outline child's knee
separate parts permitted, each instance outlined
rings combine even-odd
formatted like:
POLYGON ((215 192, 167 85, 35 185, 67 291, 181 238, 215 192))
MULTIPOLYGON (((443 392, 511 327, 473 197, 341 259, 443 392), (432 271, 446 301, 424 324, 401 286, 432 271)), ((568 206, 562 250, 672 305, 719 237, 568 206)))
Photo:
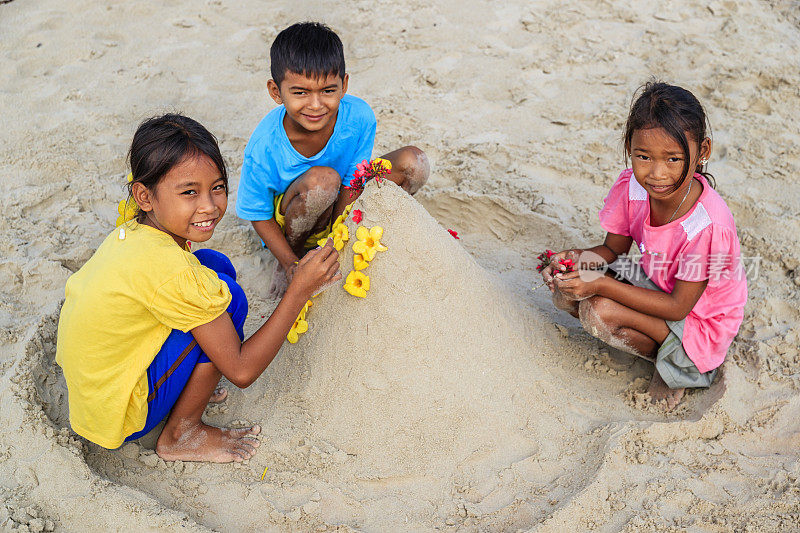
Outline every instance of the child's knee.
POLYGON ((309 169, 303 176, 303 183, 305 191, 321 191, 329 193, 337 194, 341 185, 341 177, 337 171, 331 167, 321 166, 317 166, 309 169))
POLYGON ((617 328, 613 324, 615 302, 607 298, 599 296, 593 296, 579 302, 578 307, 578 317, 585 330, 594 336, 602 340, 611 336, 617 328))
POLYGON ((242 330, 248 311, 248 302, 244 291, 240 285, 231 277, 223 273, 219 274, 220 279, 226 283, 230 292, 232 297, 231 302, 228 307, 227 311, 231 316, 232 321, 241 338, 243 335, 242 330))
POLYGON ((219 274, 225 274, 235 281, 237 276, 234 266, 228 257, 224 254, 215 250, 209 249, 199 249, 194 252, 195 256, 202 265, 207 267, 219 274))
POLYGON ((411 194, 416 192, 424 185, 428 178, 430 173, 430 165, 427 155, 420 149, 415 146, 407 146, 400 149, 399 153, 395 159, 392 172, 403 176, 403 181, 401 185, 405 190, 411 194))

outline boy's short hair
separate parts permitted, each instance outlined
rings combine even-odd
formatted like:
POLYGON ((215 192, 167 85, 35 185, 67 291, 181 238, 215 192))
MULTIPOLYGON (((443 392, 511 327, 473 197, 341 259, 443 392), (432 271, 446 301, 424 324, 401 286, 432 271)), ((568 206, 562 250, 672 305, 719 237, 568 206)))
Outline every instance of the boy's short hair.
POLYGON ((343 79, 345 75, 345 62, 342 41, 327 25, 317 22, 300 22, 292 25, 279 33, 271 46, 270 53, 271 64, 270 68, 272 78, 279 87, 287 71, 307 76, 314 77, 338 74, 343 79))

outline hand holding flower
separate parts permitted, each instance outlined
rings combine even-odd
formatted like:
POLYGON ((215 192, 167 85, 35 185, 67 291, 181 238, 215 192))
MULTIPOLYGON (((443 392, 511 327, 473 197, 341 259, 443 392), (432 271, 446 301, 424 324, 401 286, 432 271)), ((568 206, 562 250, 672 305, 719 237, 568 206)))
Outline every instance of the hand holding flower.
POLYGON ((606 276, 595 277, 590 281, 578 271, 564 272, 566 273, 559 272, 554 275, 552 281, 553 286, 559 290, 563 296, 570 300, 583 300, 599 293, 601 283, 602 283, 606 276))
POLYGON ((539 256, 541 264, 537 268, 541 273, 544 282, 552 292, 554 289, 553 280, 556 273, 562 272, 574 271, 583 250, 579 249, 570 249, 555 253, 549 250, 539 256))

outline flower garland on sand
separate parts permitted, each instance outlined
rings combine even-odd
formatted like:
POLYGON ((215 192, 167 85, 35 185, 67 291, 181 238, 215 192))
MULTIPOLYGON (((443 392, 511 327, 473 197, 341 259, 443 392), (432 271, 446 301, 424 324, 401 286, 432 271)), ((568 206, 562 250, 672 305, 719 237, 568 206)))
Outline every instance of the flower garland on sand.
POLYGON ((384 231, 381 226, 375 226, 368 228, 365 226, 358 226, 356 233, 357 240, 352 246, 354 254, 353 260, 354 270, 349 273, 342 288, 352 295, 363 298, 365 297, 370 287, 370 281, 368 276, 362 271, 367 268, 378 252, 386 251, 388 248, 380 242, 384 231))
POLYGON ((306 319, 306 315, 309 309, 313 304, 312 300, 308 300, 295 321, 287 335, 287 340, 293 344, 299 341, 299 336, 308 330, 308 323, 306 319))
MULTIPOLYGON (((367 227, 358 225, 363 221, 363 212, 358 209, 353 210, 350 203, 333 222, 330 233, 316 242, 320 246, 324 246, 329 238, 333 240, 333 247, 340 252, 351 237, 346 222, 352 211, 352 220, 357 225, 356 240, 352 246, 354 254, 353 260, 354 270, 349 273, 343 286, 344 290, 357 297, 365 298, 370 288, 370 277, 361 271, 367 268, 378 252, 386 251, 387 247, 380 242, 384 231, 380 226, 367 227)), ((350 184, 351 196, 358 192, 362 191, 367 181, 374 179, 379 186, 391 171, 391 163, 385 159, 378 158, 371 161, 365 160, 359 163, 350 184)), ((309 299, 287 334, 287 340, 293 344, 298 342, 300 336, 308 331, 307 311, 314 303, 309 299)))

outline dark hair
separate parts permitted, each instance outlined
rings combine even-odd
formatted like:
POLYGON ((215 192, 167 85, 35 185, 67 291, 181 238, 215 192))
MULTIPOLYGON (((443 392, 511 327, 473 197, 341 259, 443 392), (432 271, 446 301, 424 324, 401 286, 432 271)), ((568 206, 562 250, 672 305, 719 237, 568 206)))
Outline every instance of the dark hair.
POLYGON ((288 27, 278 34, 271 46, 270 53, 271 64, 270 68, 272 78, 279 87, 287 71, 306 76, 319 77, 338 74, 343 80, 345 73, 345 62, 342 42, 335 32, 324 24, 316 22, 301 22, 288 27))
MULTIPOLYGON (((638 89, 634 96, 624 132, 624 146, 626 161, 630 151, 633 132, 638 129, 663 128, 681 147, 684 157, 684 166, 681 179, 676 183, 673 190, 677 190, 681 186, 690 170, 690 154, 688 134, 692 141, 698 143, 698 149, 703 140, 710 135, 711 128, 702 105, 692 93, 680 87, 653 80, 638 89)), ((715 187, 715 181, 712 175, 704 171, 702 163, 698 162, 695 172, 704 176, 712 187, 715 187)))
MULTIPOLYGON (((227 190, 228 182, 227 170, 216 139, 206 128, 196 121, 183 115, 171 113, 148 119, 141 123, 135 132, 128 156, 133 180, 126 185, 130 196, 133 183, 141 183, 151 191, 171 169, 186 159, 205 155, 217 166, 227 190)), ((144 212, 137 210, 136 218, 138 222, 143 222, 144 212)))

